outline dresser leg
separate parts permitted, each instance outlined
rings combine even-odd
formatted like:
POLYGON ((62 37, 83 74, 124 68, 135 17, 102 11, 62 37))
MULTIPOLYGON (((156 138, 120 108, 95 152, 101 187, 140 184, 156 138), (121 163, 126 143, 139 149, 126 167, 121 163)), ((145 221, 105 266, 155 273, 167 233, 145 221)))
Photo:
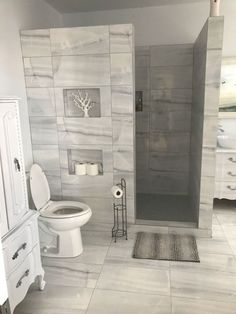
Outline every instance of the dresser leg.
POLYGON ((38 276, 38 282, 39 290, 42 291, 44 290, 46 283, 44 279, 44 272, 43 274, 38 276))

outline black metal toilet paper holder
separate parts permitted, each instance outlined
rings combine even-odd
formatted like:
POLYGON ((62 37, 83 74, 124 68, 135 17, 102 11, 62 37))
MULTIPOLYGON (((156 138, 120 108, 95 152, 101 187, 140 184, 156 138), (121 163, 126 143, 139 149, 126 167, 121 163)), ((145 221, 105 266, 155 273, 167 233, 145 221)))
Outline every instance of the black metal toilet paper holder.
POLYGON ((113 197, 113 204, 114 220, 114 224, 112 230, 112 238, 115 238, 114 242, 116 242, 117 238, 124 237, 126 237, 126 240, 128 240, 127 225, 127 207, 126 186, 126 182, 124 178, 122 178, 120 182, 121 183, 115 184, 122 190, 123 194, 121 198, 117 198, 113 197))

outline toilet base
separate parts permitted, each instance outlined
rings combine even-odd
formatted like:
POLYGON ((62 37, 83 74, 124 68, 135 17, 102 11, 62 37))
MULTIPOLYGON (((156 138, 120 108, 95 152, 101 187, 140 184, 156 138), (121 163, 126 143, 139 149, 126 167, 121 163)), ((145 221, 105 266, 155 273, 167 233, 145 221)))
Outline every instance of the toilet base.
POLYGON ((52 230, 50 227, 50 231, 54 233, 57 237, 57 247, 43 246, 41 249, 41 255, 47 257, 54 257, 69 258, 78 256, 83 253, 83 248, 81 234, 80 228, 72 229, 74 230, 64 231, 58 231, 52 230))

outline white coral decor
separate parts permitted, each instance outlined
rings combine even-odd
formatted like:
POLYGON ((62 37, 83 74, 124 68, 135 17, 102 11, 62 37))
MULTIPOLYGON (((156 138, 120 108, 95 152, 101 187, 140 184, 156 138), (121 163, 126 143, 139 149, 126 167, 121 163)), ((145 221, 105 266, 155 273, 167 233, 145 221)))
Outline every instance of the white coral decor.
POLYGON ((89 97, 87 92, 86 91, 84 96, 83 93, 78 90, 78 94, 72 94, 74 103, 76 106, 84 112, 84 117, 89 117, 89 111, 94 105, 94 104, 89 97))

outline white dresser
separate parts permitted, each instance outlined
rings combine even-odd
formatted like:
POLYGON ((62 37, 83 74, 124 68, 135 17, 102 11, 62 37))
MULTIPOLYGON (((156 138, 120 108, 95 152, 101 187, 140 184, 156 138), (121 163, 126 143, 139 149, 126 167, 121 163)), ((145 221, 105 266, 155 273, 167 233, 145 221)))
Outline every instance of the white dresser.
POLYGON ((221 199, 223 198, 231 200, 236 200, 236 150, 230 149, 226 149, 218 148, 216 154, 216 166, 215 189, 215 193, 214 197, 217 198, 221 199))
POLYGON ((11 310, 13 312, 16 305, 23 300, 30 286, 37 277, 39 285, 39 289, 43 289, 45 284, 43 279, 44 273, 41 263, 38 232, 38 213, 29 209, 28 204, 27 189, 23 155, 18 100, 11 98, 0 98, 0 224, 1 240, 3 248, 3 254, 5 265, 8 293, 11 310))

